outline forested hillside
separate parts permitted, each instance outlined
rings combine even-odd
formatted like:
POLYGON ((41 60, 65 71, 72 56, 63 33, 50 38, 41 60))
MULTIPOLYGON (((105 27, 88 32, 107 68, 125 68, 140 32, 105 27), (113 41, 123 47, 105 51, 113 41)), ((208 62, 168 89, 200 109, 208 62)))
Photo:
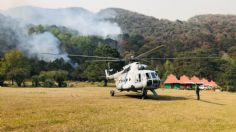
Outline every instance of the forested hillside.
POLYGON ((188 21, 183 21, 179 20, 173 21, 158 19, 151 17, 146 16, 136 13, 128 11, 121 9, 106 9, 109 10, 114 10, 117 14, 116 18, 111 20, 117 22, 121 26, 123 33, 134 34, 138 34, 142 35, 146 38, 154 40, 157 43, 170 44, 168 45, 176 47, 180 44, 182 48, 177 51, 191 50, 195 48, 199 48, 204 47, 214 48, 214 50, 221 51, 229 52, 234 58, 235 56, 234 52, 236 44, 236 16, 232 15, 201 15, 190 18, 188 21))
MULTIPOLYGON (((43 82, 46 86, 50 84, 50 80, 56 81, 58 76, 62 76, 63 80, 67 78, 71 80, 78 80, 101 81, 104 77, 104 70, 107 66, 106 62, 95 63, 83 58, 66 56, 69 54, 91 55, 106 56, 121 58, 128 58, 132 55, 137 55, 152 49, 159 45, 165 45, 166 47, 161 49, 150 55, 144 63, 148 63, 151 69, 157 70, 163 81, 169 73, 173 73, 180 77, 183 73, 190 76, 196 75, 210 80, 214 80, 225 90, 234 91, 236 87, 236 34, 236 16, 232 15, 201 15, 193 17, 186 21, 177 20, 173 21, 165 20, 147 16, 121 9, 110 8, 93 15, 91 23, 97 22, 110 25, 105 29, 110 29, 113 25, 117 30, 117 25, 121 27, 122 33, 116 36, 103 36, 109 32, 102 30, 101 35, 93 29, 99 30, 104 28, 91 25, 83 29, 89 28, 90 33, 96 33, 93 35, 86 34, 84 29, 82 34, 79 28, 69 27, 55 24, 30 24, 23 28, 15 19, 1 15, 0 18, 0 31, 1 29, 0 43, 2 60, 0 64, 0 83, 7 79, 18 81, 18 78, 33 78, 34 82, 43 82), (23 64, 19 64, 19 68, 25 65, 31 65, 25 69, 18 70, 18 68, 12 70, 9 63, 17 61, 10 56, 19 55, 19 61, 28 60, 23 64), (39 52, 51 52, 55 54, 61 54, 64 56, 56 56, 52 57, 44 56, 39 52), (201 59, 197 58, 191 59, 163 59, 166 58, 185 58, 188 57, 213 57, 206 59, 201 59), (42 45, 48 50, 38 51, 38 45, 42 45), (25 71, 29 71, 27 74, 21 75, 25 71), (111 17, 107 16, 114 15, 111 17)), ((126 62, 120 63, 112 63, 111 67, 118 71, 126 62)), ((80 11, 73 7, 73 14, 80 11)), ((24 80, 19 81, 24 83, 24 80)))

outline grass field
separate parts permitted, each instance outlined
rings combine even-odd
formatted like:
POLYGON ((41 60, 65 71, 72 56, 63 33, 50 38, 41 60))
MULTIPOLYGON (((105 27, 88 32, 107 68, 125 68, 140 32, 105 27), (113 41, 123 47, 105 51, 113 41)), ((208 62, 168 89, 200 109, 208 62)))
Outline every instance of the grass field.
POLYGON ((227 92, 221 93, 210 91, 201 91, 201 101, 195 100, 195 91, 183 91, 158 89, 159 97, 157 98, 152 97, 150 92, 149 99, 141 100, 137 94, 133 93, 119 93, 114 97, 110 97, 109 92, 111 88, 95 87, 82 87, 80 88, 48 89, 34 88, 21 89, 15 88, 0 88, 0 131, 182 131, 180 132, 189 131, 236 131, 236 94, 227 92))

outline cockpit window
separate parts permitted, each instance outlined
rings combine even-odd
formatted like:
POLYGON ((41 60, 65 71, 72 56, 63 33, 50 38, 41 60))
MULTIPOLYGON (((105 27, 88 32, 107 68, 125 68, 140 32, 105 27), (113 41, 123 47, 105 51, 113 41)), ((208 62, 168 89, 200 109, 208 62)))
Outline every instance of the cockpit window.
POLYGON ((147 79, 150 79, 150 76, 147 72, 146 75, 147 79))
POLYGON ((154 72, 151 73, 152 77, 153 78, 157 78, 154 72))
POLYGON ((123 73, 126 73, 130 71, 130 67, 127 67, 129 68, 124 69, 123 73))

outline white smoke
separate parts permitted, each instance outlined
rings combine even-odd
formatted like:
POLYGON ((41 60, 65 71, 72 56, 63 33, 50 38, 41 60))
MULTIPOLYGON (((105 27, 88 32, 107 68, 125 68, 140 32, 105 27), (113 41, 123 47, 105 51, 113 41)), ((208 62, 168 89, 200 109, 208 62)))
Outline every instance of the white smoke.
POLYGON ((48 61, 52 61, 59 58, 63 58, 67 63, 70 60, 67 55, 66 53, 62 53, 59 46, 60 46, 60 41, 52 34, 48 32, 44 32, 46 33, 38 34, 34 34, 28 38, 28 41, 29 42, 18 45, 18 48, 25 50, 29 56, 35 56, 40 59, 43 60, 48 61), (50 53, 55 55, 50 55, 46 53, 50 53))
POLYGON ((116 14, 115 12, 110 10, 106 12, 100 13, 92 13, 84 9, 80 8, 71 8, 51 9, 47 9, 35 7, 31 7, 27 6, 25 7, 21 7, 10 9, 4 12, 4 14, 12 17, 18 19, 22 20, 26 23, 38 25, 40 24, 45 25, 51 25, 64 26, 78 31, 80 35, 94 35, 106 37, 109 36, 114 36, 120 34, 121 34, 121 29, 118 25, 117 23, 113 23, 109 21, 107 21, 107 19, 112 18, 114 18, 116 14))
POLYGON ((27 25, 21 22, 15 20, 8 17, 2 16, 0 13, 0 52, 3 53, 7 50, 14 48, 16 48, 24 52, 25 53, 30 57, 36 57, 39 59, 47 61, 53 61, 57 59, 62 58, 66 61, 68 62, 70 60, 67 55, 67 54, 60 50, 60 41, 52 34, 48 32, 37 34, 35 34, 29 35, 27 25), (44 53, 59 54, 61 55, 51 55, 41 54, 44 53))

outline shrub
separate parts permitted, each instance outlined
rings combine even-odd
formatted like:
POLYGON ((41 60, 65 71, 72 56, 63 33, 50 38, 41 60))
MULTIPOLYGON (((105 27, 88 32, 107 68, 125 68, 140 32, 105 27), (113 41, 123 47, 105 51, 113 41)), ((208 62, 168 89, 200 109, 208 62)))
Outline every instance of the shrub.
POLYGON ((53 87, 55 86, 55 82, 57 82, 59 88, 60 87, 67 87, 67 85, 64 81, 67 79, 68 73, 67 71, 59 70, 57 71, 45 71, 41 72, 39 77, 40 79, 40 81, 42 81, 44 86, 47 87, 53 87))
POLYGON ((38 75, 34 75, 36 76, 32 76, 32 85, 33 87, 37 87, 40 86, 40 79, 38 75))
POLYGON ((45 86, 43 87, 55 87, 56 86, 54 82, 54 80, 48 79, 46 79, 43 85, 45 86))

